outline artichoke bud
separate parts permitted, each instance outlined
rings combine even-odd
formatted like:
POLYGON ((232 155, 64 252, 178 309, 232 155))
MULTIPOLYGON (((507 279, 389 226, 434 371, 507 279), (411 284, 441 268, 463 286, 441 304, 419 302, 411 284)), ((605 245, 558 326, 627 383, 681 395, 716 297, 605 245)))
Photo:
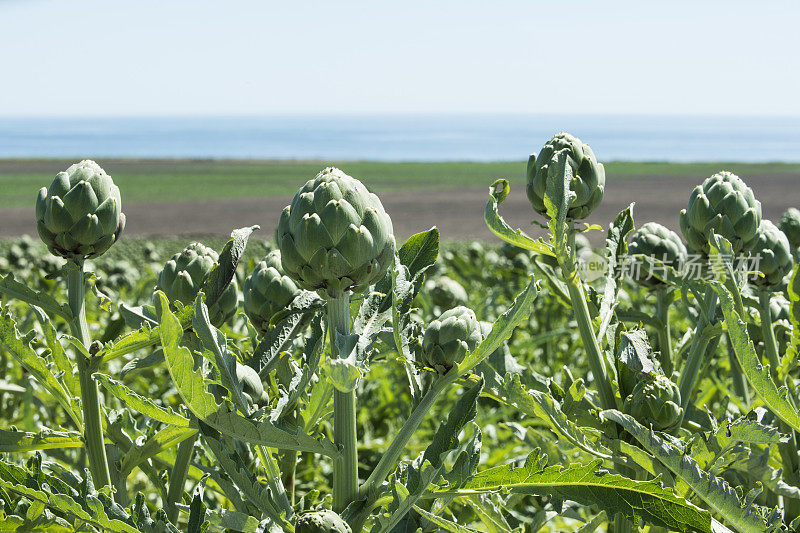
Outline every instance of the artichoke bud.
POLYGON ((562 132, 556 135, 545 144, 537 156, 531 154, 527 167, 527 183, 526 190, 528 198, 534 210, 546 217, 548 216, 544 201, 548 180, 562 178, 562 176, 550 175, 550 166, 556 162, 556 156, 563 151, 567 154, 567 163, 571 169, 573 177, 570 183, 570 189, 577 195, 568 210, 566 218, 572 220, 581 220, 587 218, 602 201, 605 187, 605 172, 602 164, 598 163, 594 154, 589 146, 570 134, 562 132))
POLYGON ((421 353, 422 359, 421 363, 443 374, 462 362, 465 357, 477 348, 484 338, 481 327, 473 311, 467 307, 459 306, 444 312, 439 317, 429 324, 424 334, 421 353))
POLYGON ((121 200, 119 188, 114 184, 112 179, 95 161, 85 160, 71 166, 65 171, 57 174, 49 188, 42 188, 37 195, 35 211, 39 236, 53 254, 69 259, 83 260, 101 255, 117 240, 125 225, 125 216, 121 211, 121 200))
POLYGON ((623 408, 624 412, 628 414, 644 425, 648 426, 652 425, 655 430, 668 432, 676 427, 683 415, 681 404, 680 392, 678 386, 665 376, 658 374, 654 374, 646 377, 638 382, 633 391, 625 400, 623 408))
POLYGON ((790 303, 782 293, 778 292, 773 294, 770 301, 771 314, 773 321, 784 320, 790 320, 790 310, 791 308, 790 303))
MULTIPOLYGON (((200 243, 195 242, 186 247, 183 251, 176 254, 166 263, 158 277, 156 289, 163 291, 171 302, 181 302, 184 306, 192 303, 205 282, 207 277, 218 261, 218 256, 216 252, 200 243)), ((232 318, 236 311, 238 303, 238 289, 236 280, 232 279, 230 283, 218 300, 215 306, 211 309, 209 318, 212 324, 217 327, 232 318)))
POLYGON ((693 190, 686 208, 680 212, 680 224, 681 230, 691 249, 707 254, 710 252, 708 242, 712 232, 720 235, 731 242, 734 253, 749 252, 756 240, 762 216, 760 201, 756 200, 752 190, 737 176, 729 172, 720 172, 708 178, 693 190))
POLYGON ((793 250, 797 251, 800 246, 800 211, 796 208, 789 208, 783 215, 780 221, 779 226, 780 230, 784 232, 793 250))
POLYGON ((302 291, 292 279, 286 275, 281 262, 281 255, 279 250, 272 250, 263 260, 258 263, 253 271, 243 282, 244 310, 256 329, 263 333, 268 330, 270 321, 275 314, 287 308, 302 291))
POLYGON ((336 513, 331 510, 323 510, 304 513, 298 519, 295 529, 295 533, 352 533, 351 527, 336 513))
POLYGON ((785 234, 769 220, 763 220, 760 226, 754 243, 749 253, 758 259, 758 273, 750 278, 754 285, 768 290, 779 291, 787 286, 793 267, 794 263, 790 244, 785 234))
POLYGON ((442 276, 438 278, 429 280, 425 283, 425 288, 430 295, 433 304, 441 309, 449 309, 457 306, 466 304, 468 300, 468 296, 466 291, 462 285, 456 281, 446 276, 442 276))
POLYGON ((350 292, 362 292, 381 279, 393 260, 395 245, 392 223, 377 196, 369 192, 361 182, 334 168, 330 167, 325 169, 301 188, 281 214, 276 232, 276 238, 281 254, 282 265, 287 275, 303 289, 316 291, 324 298, 335 298, 350 292))
MULTIPOLYGON (((661 261, 666 265, 678 269, 687 258, 687 250, 680 238, 676 233, 655 222, 648 222, 633 233, 628 249, 630 255, 645 255, 661 261)), ((655 277, 647 277, 643 271, 635 281, 646 287, 661 287, 664 283, 655 277)))

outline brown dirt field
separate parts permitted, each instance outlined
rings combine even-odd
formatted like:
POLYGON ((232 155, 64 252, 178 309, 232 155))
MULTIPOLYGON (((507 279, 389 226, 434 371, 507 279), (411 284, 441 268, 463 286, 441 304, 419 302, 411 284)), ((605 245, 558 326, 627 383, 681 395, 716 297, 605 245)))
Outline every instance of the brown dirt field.
MULTIPOLYGON (((281 209, 290 201, 289 195, 263 198, 225 199, 170 204, 132 204, 124 206, 127 219, 126 236, 227 236, 232 229, 257 224, 261 226, 260 236, 272 236, 281 209)), ((382 195, 382 201, 393 220, 398 240, 435 225, 439 227, 442 239, 476 239, 490 241, 496 240, 483 223, 483 210, 488 197, 487 187, 454 190, 396 191, 382 195)), ((641 177, 608 180, 604 203, 593 214, 589 222, 599 224, 605 228, 618 212, 635 201, 634 216, 638 226, 647 221, 656 221, 678 231, 678 211, 685 207, 690 192, 699 180, 694 177, 641 177)), ((765 218, 777 221, 786 208, 800 205, 800 177, 782 174, 748 176, 748 183, 762 203, 765 218)), ((501 213, 509 224, 535 235, 542 231, 529 223, 533 215, 523 187, 517 185, 501 208, 501 213)), ((32 208, 0 208, 0 237, 11 237, 25 234, 36 235, 32 208)), ((588 234, 597 245, 602 241, 604 235, 596 231, 588 234)))

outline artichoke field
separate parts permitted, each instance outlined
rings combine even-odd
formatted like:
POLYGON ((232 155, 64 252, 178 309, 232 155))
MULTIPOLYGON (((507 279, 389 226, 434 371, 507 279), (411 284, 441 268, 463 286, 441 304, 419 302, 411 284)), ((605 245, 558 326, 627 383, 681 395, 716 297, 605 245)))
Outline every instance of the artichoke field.
POLYGON ((650 220, 636 226, 632 205, 608 222, 603 247, 592 250, 585 234, 598 230, 582 223, 604 199, 606 172, 589 146, 570 134, 560 132, 529 158, 526 190, 533 218, 547 231, 538 239, 508 225, 499 212, 511 189, 506 179, 491 183, 484 217, 496 243, 440 243, 437 228, 424 229, 402 242, 395 239, 391 216, 369 186, 369 176, 353 177, 329 167, 307 181, 281 213, 264 213, 264 221, 278 221, 275 236, 258 236, 259 226, 235 229, 226 243, 148 242, 123 237, 122 191, 98 164, 86 160, 63 171, 34 200, 40 243, 28 238, 0 245, 0 531, 223 532, 539 532, 642 531, 755 532, 800 530, 800 365, 800 277, 797 266, 800 212, 790 209, 777 225, 762 217, 761 205, 744 178, 722 171, 704 180, 687 196, 687 208, 674 216, 680 235, 650 220), (586 261, 600 259, 605 269, 588 274, 586 261))

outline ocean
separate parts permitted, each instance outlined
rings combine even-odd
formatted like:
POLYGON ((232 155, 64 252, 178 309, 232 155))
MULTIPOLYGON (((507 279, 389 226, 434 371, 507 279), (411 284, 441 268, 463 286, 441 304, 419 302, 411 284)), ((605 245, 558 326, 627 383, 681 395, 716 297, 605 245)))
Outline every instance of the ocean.
POLYGON ((399 161, 508 161, 525 159, 555 133, 567 131, 588 142, 600 160, 663 161, 800 162, 800 118, 758 117, 571 115, 325 115, 317 116, 185 117, 29 118, 0 118, 0 158, 87 157, 226 158, 360 160, 399 161))

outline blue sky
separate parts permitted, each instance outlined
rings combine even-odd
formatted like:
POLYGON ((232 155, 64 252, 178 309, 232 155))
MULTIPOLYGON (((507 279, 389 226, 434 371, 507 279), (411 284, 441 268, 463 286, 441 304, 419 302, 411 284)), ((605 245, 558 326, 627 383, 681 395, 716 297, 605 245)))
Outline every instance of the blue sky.
POLYGON ((423 112, 701 114, 800 115, 800 2, 708 1, 637 2, 599 1, 546 2, 512 1, 297 2, 173 0, 122 2, 91 0, 0 0, 0 115, 160 115, 308 113, 396 113, 423 112))

